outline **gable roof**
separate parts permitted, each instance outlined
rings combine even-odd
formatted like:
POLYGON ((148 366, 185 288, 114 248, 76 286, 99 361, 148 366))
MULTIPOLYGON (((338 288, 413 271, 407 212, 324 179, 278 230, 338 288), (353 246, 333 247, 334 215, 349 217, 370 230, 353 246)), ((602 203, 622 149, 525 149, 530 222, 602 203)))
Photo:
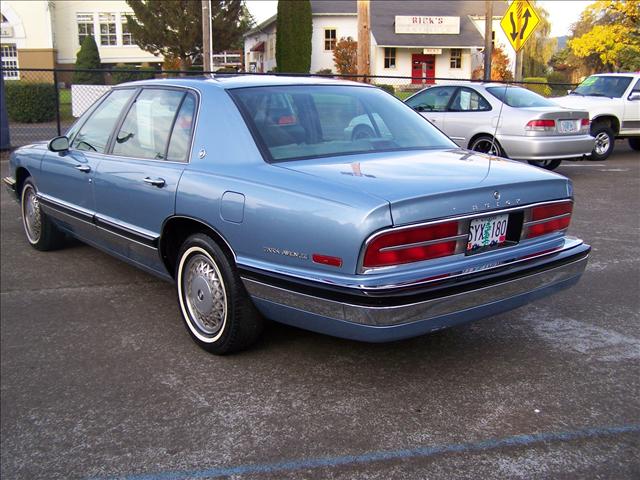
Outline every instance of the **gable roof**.
POLYGON ((357 5, 356 0, 310 0, 311 4, 312 14, 357 14, 357 5))

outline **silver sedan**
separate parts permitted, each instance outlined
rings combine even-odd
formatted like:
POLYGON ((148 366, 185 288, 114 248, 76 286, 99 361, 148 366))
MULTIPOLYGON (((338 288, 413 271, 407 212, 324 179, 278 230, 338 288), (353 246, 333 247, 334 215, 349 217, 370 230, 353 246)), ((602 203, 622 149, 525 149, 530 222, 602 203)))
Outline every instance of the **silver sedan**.
POLYGON ((580 158, 590 154, 593 149, 595 140, 589 133, 589 113, 581 110, 566 109, 531 91, 520 87, 494 83, 475 83, 470 82, 451 85, 439 85, 422 90, 404 101, 439 128, 461 147, 523 161, 552 170, 559 166, 563 159, 580 158))

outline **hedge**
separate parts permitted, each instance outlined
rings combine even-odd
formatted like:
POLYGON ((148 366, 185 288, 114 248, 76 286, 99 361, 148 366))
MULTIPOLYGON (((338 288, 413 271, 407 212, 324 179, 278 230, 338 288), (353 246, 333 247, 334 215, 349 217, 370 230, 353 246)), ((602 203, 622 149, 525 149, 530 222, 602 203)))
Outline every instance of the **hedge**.
POLYGON ((143 67, 137 68, 136 66, 119 63, 115 66, 115 70, 121 70, 119 71, 115 71, 111 73, 113 82, 114 84, 118 84, 126 82, 141 80, 151 79, 155 77, 155 69, 152 67, 143 67))
POLYGON ((57 93, 55 85, 47 83, 35 83, 17 82, 14 81, 10 82, 5 82, 5 95, 9 120, 16 122, 29 123, 35 123, 51 121, 55 119, 57 106, 56 97, 57 93))
POLYGON ((375 86, 391 94, 391 95, 395 95, 395 88, 393 85, 387 84, 375 84, 375 86))
POLYGON ((551 95, 552 91, 551 87, 547 83, 547 79, 544 77, 526 77, 528 78, 523 78, 523 82, 535 82, 539 84, 531 84, 525 83, 523 86, 530 90, 535 92, 543 96, 548 97, 551 95))

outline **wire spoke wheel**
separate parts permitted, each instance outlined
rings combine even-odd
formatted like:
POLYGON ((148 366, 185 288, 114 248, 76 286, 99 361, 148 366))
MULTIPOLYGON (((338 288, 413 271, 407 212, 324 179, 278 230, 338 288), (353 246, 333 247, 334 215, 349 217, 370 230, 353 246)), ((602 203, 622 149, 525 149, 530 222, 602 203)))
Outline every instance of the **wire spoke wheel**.
POLYGON ((217 266, 213 263, 209 257, 201 253, 196 253, 189 258, 185 266, 184 281, 184 291, 189 315, 197 327, 204 334, 209 336, 218 333, 223 326, 227 313, 227 299, 222 278, 217 266))
POLYGON ((25 231, 29 241, 33 244, 37 244, 40 239, 42 228, 41 212, 39 202, 34 188, 30 185, 26 185, 23 192, 22 209, 23 220, 25 231))

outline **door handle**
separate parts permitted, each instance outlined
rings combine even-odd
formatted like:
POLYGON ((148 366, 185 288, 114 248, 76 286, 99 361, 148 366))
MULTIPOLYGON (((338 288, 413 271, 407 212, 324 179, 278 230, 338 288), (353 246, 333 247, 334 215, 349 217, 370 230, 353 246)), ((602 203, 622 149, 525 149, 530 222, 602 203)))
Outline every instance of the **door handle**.
POLYGON ((91 171, 91 167, 87 165, 77 165, 75 168, 80 171, 86 173, 90 172, 91 171))
POLYGON ((162 188, 165 184, 165 180, 161 178, 151 179, 153 178, 147 177, 143 179, 144 182, 157 187, 162 188))
POLYGON ((437 119, 432 118, 430 119, 429 120, 433 123, 437 123, 437 119))

